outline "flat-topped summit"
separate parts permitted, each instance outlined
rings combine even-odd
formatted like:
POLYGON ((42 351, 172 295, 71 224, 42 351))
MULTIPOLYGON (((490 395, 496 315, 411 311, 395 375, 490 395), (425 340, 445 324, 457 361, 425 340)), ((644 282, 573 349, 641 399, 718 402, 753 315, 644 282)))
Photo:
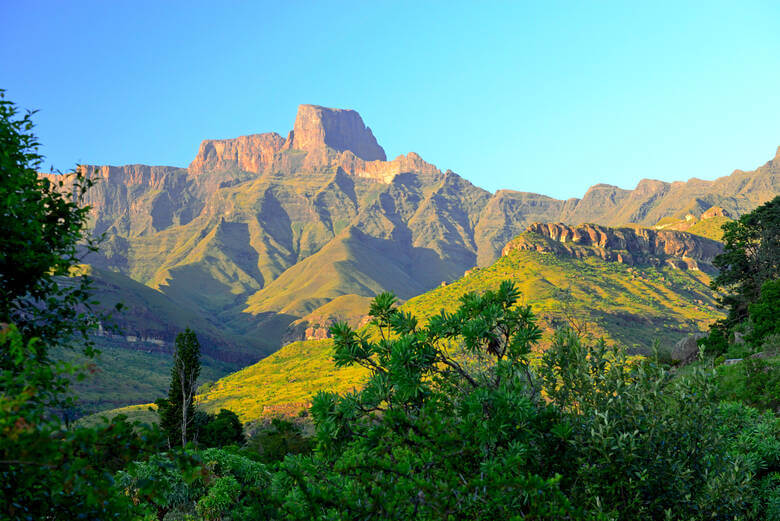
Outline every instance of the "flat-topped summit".
POLYGON ((370 128, 366 126, 358 112, 352 110, 328 108, 315 105, 303 104, 299 106, 293 130, 287 144, 289 148, 301 150, 309 152, 327 147, 340 152, 349 150, 359 158, 369 162, 377 160, 386 161, 386 153, 378 143, 370 128))
POLYGON ((229 139, 211 139, 202 141, 196 156, 189 166, 190 173, 198 174, 237 170, 254 173, 261 173, 269 171, 286 172, 303 169, 340 168, 352 175, 388 182, 396 175, 412 168, 420 172, 439 171, 434 167, 424 162, 414 153, 388 161, 384 149, 379 145, 370 128, 365 125, 359 113, 353 110, 329 108, 314 105, 304 104, 299 106, 293 130, 289 132, 287 139, 276 133, 255 134, 229 139), (302 161, 294 159, 296 151, 306 153, 302 161))

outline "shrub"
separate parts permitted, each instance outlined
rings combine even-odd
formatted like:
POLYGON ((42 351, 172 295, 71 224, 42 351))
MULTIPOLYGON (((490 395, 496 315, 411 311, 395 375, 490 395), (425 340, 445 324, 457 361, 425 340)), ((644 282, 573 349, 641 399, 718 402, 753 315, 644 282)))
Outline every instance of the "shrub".
POLYGON ((221 409, 219 413, 215 415, 206 413, 201 411, 196 411, 195 426, 197 433, 197 439, 199 446, 206 447, 221 447, 231 445, 241 445, 246 441, 243 432, 243 427, 237 415, 233 411, 226 409, 221 409))
POLYGON ((558 332, 551 348, 543 354, 541 373, 545 391, 555 405, 564 411, 571 430, 567 438, 565 465, 558 470, 564 475, 562 486, 574 503, 616 519, 670 519, 691 520, 722 516, 732 517, 746 514, 750 497, 751 476, 745 459, 732 457, 721 435, 713 401, 714 391, 710 377, 699 370, 688 376, 675 378, 652 358, 630 362, 623 349, 607 347, 603 342, 585 346, 573 332, 558 332))
POLYGON ((247 443, 247 450, 255 454, 258 459, 265 463, 273 463, 282 461, 289 454, 295 455, 312 453, 314 443, 311 437, 305 435, 301 426, 283 418, 273 418, 269 424, 264 424, 252 434, 247 443))

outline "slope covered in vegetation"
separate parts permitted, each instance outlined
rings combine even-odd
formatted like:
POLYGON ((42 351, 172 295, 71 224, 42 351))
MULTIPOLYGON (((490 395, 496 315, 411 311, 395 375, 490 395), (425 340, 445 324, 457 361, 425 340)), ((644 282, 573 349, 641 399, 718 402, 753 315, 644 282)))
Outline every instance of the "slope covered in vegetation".
MULTIPOLYGON (((716 309, 713 294, 708 286, 710 279, 705 271, 677 268, 670 265, 629 265, 592 256, 580 258, 554 253, 507 248, 505 255, 489 267, 472 270, 460 279, 411 299, 400 307, 424 321, 442 310, 452 312, 459 306, 461 296, 470 292, 480 293, 496 289, 503 280, 513 281, 540 321, 544 335, 539 347, 543 350, 549 343, 555 328, 573 325, 589 337, 604 338, 608 343, 623 345, 636 352, 649 353, 655 341, 667 349, 687 334, 704 330, 723 315, 716 309)), ((211 410, 227 407, 234 410, 246 421, 277 412, 296 412, 319 390, 346 391, 359 385, 365 373, 357 368, 335 368, 332 359, 332 339, 291 343, 264 360, 216 382, 198 398, 206 409, 211 410)), ((540 245, 546 244, 547 239, 528 231, 516 239, 540 245)))

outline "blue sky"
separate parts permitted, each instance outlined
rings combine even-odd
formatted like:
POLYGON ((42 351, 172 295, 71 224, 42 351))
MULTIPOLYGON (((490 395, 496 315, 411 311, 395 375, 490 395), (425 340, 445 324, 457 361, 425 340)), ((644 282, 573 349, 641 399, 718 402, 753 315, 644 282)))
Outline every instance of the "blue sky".
POLYGON ((37 132, 49 164, 65 171, 77 163, 110 164, 142 163, 186 166, 196 153, 200 140, 269 131, 285 134, 292 127, 298 103, 358 109, 391 158, 413 150, 443 169, 449 168, 486 189, 512 188, 565 198, 581 196, 589 185, 602 182, 632 189, 640 179, 686 180, 691 177, 713 179, 737 168, 751 169, 771 158, 780 142, 780 2, 555 2, 281 2, 7 1, 0 2, 0 86, 20 107, 37 109, 37 132))

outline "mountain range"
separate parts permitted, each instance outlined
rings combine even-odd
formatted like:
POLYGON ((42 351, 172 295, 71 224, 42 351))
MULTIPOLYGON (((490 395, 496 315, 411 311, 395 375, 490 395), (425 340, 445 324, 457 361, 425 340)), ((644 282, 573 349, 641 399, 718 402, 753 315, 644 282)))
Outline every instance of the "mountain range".
MULTIPOLYGON (((288 137, 273 133, 203 141, 189 167, 133 165, 119 166, 81 165, 98 182, 88 195, 94 232, 106 236, 100 252, 84 258, 94 268, 99 292, 108 285, 121 294, 125 285, 135 288, 131 313, 116 318, 126 335, 147 346, 150 342, 169 347, 178 329, 189 324, 203 338, 204 352, 223 368, 238 368, 263 358, 289 342, 321 334, 321 325, 340 317, 359 323, 372 296, 389 289, 404 301, 458 279, 471 269, 488 267, 501 258, 507 244, 535 223, 627 225, 676 229, 692 219, 702 222, 713 213, 719 218, 737 217, 780 193, 780 148, 774 158, 754 171, 737 171, 713 181, 666 182, 642 179, 633 191, 597 183, 580 199, 559 200, 542 195, 511 190, 486 191, 451 171, 442 171, 413 152, 388 160, 382 147, 357 112, 301 104, 288 137)), ((633 250, 647 238, 625 245, 621 258, 637 257, 633 250)), ((556 246, 555 255, 567 254, 556 246)))

